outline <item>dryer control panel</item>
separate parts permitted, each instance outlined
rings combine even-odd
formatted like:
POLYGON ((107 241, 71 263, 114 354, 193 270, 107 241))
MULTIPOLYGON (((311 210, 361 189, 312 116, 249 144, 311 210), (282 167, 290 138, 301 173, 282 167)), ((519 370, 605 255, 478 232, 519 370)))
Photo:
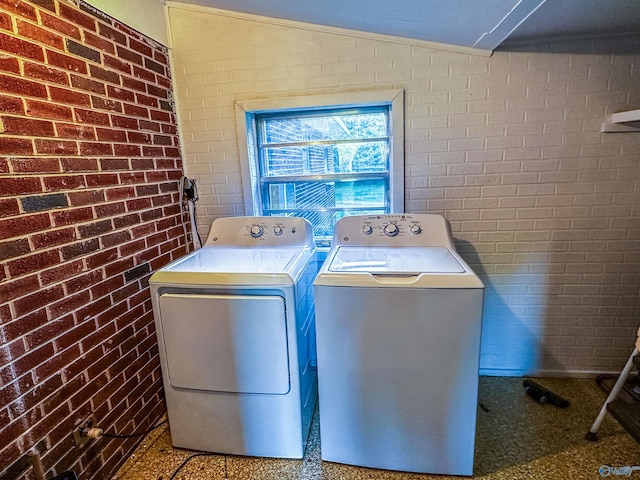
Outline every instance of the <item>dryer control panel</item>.
POLYGON ((333 245, 370 246, 453 246, 453 240, 451 236, 449 224, 445 218, 439 215, 429 214, 386 214, 382 215, 351 216, 342 218, 336 223, 334 232, 333 245))
POLYGON ((288 217, 229 217, 216 219, 212 224, 204 246, 215 245, 222 246, 226 245, 253 247, 271 247, 302 246, 315 247, 311 223, 302 218, 288 217))

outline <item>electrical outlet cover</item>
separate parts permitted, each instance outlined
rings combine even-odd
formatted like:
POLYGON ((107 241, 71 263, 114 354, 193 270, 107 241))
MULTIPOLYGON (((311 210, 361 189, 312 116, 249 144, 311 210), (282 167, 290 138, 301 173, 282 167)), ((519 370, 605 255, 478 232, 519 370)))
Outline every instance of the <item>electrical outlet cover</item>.
POLYGON ((96 424, 96 420, 93 414, 91 414, 82 421, 77 424, 73 432, 73 440, 76 447, 79 447, 85 443, 90 439, 86 436, 81 435, 80 431, 81 429, 94 427, 96 424))

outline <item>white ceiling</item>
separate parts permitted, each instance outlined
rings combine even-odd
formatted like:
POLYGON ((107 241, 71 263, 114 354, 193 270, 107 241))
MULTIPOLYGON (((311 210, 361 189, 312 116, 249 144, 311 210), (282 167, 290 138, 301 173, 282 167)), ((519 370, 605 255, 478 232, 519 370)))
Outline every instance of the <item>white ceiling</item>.
POLYGON ((494 50, 500 46, 538 42, 552 38, 570 38, 591 35, 608 36, 640 33, 640 0, 268 0, 173 0, 177 3, 185 3, 282 19, 421 40, 489 50, 494 50))

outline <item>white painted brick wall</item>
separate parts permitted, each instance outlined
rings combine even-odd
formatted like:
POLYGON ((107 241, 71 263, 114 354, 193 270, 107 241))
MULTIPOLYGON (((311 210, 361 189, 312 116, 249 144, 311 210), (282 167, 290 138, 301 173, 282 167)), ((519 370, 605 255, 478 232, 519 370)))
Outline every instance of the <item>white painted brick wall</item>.
POLYGON ((537 51, 498 52, 486 57, 281 26, 170 7, 175 79, 186 158, 185 173, 198 179, 201 196, 198 206, 198 220, 203 236, 215 217, 244 214, 233 101, 269 97, 396 88, 405 89, 405 211, 440 213, 449 218, 460 251, 486 283, 481 365, 484 372, 497 374, 582 373, 619 370, 631 350, 640 318, 640 133, 601 134, 599 130, 606 114, 640 107, 640 53, 640 40, 592 41, 543 46, 537 51), (615 54, 615 47, 626 47, 625 54, 615 54))

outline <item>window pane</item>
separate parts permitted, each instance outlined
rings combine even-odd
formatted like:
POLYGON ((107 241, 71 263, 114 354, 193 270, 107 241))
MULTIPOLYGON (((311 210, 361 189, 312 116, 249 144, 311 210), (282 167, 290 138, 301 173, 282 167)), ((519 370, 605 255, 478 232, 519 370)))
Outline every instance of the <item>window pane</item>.
POLYGON ((263 176, 302 175, 315 175, 339 173, 357 173, 384 172, 388 171, 388 142, 359 142, 355 143, 332 145, 317 145, 274 147, 262 149, 264 167, 263 176))
POLYGON ((266 190, 265 206, 268 210, 291 209, 314 209, 318 210, 335 207, 336 199, 335 187, 333 183, 317 182, 298 182, 294 183, 280 183, 268 184, 266 190))
POLYGON ((271 183, 267 184, 264 190, 265 196, 265 208, 270 210, 305 209, 316 210, 331 209, 380 208, 384 209, 387 204, 387 179, 372 179, 347 182, 309 182, 271 183))
POLYGON ((313 141, 363 139, 388 137, 388 125, 386 112, 340 114, 336 111, 334 115, 329 114, 283 118, 284 117, 264 118, 264 124, 263 144, 309 142, 313 141))
POLYGON ((359 208, 376 207, 385 208, 387 196, 387 182, 383 179, 377 180, 365 180, 350 182, 339 182, 335 184, 335 203, 337 208, 359 208))
POLYGON ((333 145, 323 145, 319 146, 291 147, 284 147, 268 148, 263 150, 263 161, 264 167, 263 176, 300 175, 310 175, 317 174, 334 173, 334 166, 337 157, 337 153, 333 145))

